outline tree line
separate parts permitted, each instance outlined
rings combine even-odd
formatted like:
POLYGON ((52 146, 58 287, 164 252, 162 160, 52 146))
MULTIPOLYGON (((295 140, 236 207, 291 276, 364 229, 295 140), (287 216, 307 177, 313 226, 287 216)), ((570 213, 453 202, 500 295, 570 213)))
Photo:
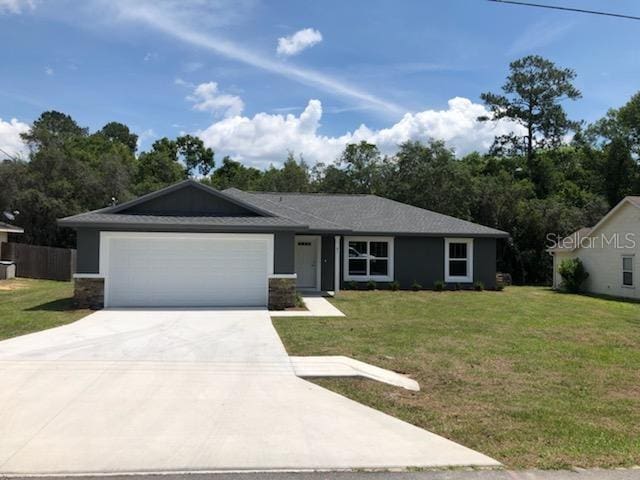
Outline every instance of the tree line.
POLYGON ((291 152, 281 166, 260 170, 225 157, 216 168, 213 151, 197 137, 189 135, 157 140, 148 151, 137 153, 138 138, 126 125, 112 121, 94 133, 78 125, 70 116, 54 111, 44 112, 22 137, 29 149, 29 159, 7 159, 0 163, 0 211, 17 211, 15 223, 26 229, 22 241, 36 244, 73 247, 76 243, 73 230, 57 228, 55 219, 122 202, 192 176, 217 189, 236 188, 259 191, 347 193, 374 194, 507 231, 512 239, 499 242, 499 270, 511 273, 517 283, 546 283, 551 279, 551 260, 545 249, 547 233, 565 235, 581 227, 593 225, 624 196, 640 190, 640 92, 620 108, 610 110, 605 117, 590 125, 570 119, 562 104, 579 99, 582 93, 574 86, 575 72, 538 56, 528 56, 510 63, 508 76, 499 93, 483 93, 481 97, 492 116, 478 118, 479 122, 505 118, 522 125, 523 135, 498 136, 487 154, 475 152, 459 158, 443 141, 401 143, 394 155, 383 155, 375 145, 365 142, 347 145, 337 160, 311 166, 291 152))

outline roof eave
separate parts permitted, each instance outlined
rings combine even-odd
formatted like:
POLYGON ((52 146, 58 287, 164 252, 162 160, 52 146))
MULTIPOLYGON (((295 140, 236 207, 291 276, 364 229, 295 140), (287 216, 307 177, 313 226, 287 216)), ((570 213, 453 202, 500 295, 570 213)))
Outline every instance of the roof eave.
POLYGON ((86 228, 102 230, 151 231, 183 231, 206 232, 259 232, 282 231, 292 231, 309 229, 303 225, 219 225, 197 224, 189 224, 145 223, 125 223, 70 221, 59 220, 58 225, 62 227, 75 228, 86 228))
POLYGON ((351 230, 347 229, 340 230, 336 229, 321 229, 310 227, 308 233, 332 235, 376 236, 405 236, 428 237, 477 238, 510 238, 509 234, 505 232, 499 232, 493 233, 489 232, 481 233, 464 233, 442 232, 414 232, 392 231, 351 230))

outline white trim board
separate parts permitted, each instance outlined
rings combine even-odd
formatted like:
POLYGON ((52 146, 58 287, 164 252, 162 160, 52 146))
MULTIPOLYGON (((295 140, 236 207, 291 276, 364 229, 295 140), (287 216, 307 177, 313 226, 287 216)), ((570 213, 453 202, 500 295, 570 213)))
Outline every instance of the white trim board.
POLYGON ((291 274, 272 274, 267 278, 274 279, 295 279, 297 278, 297 274, 295 273, 291 274))
POLYGON ((340 292, 340 265, 341 243, 341 236, 334 236, 334 294, 340 292))
POLYGON ((74 279, 80 279, 84 278, 93 279, 100 279, 105 277, 102 274, 98 273, 74 273, 73 276, 74 279))

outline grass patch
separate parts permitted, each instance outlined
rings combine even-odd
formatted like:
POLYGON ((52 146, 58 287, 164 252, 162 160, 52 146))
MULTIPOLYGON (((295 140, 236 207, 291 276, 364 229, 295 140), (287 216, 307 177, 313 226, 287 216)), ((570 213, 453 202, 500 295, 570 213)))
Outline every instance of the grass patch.
POLYGON ((73 287, 71 282, 63 282, 19 278, 0 281, 0 340, 50 328, 69 323, 89 314, 90 310, 74 310, 72 302, 73 287))
POLYGON ((274 324, 291 355, 346 355, 385 368, 408 374, 421 384, 421 392, 411 392, 370 381, 345 379, 317 380, 318 384, 485 453, 514 468, 620 467, 640 464, 640 304, 601 298, 556 293, 548 289, 532 287, 510 287, 501 292, 350 292, 341 292, 332 302, 348 316, 344 318, 274 318, 274 324))

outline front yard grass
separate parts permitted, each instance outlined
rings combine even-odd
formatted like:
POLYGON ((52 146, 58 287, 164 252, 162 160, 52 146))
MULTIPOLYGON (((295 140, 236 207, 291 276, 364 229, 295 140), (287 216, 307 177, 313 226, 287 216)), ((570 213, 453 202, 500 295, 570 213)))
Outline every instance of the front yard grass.
POLYGON ((91 313, 87 310, 74 310, 72 303, 73 285, 69 282, 65 282, 16 278, 16 279, 0 281, 0 340, 54 327, 72 322, 91 313))
POLYGON ((487 454, 513 468, 621 467, 640 464, 640 304, 608 299, 556 293, 546 288, 511 287, 502 292, 360 292, 344 291, 331 301, 348 316, 344 318, 275 318, 273 322, 291 355, 345 355, 385 368, 405 373, 420 382, 421 392, 411 392, 372 381, 348 379, 317 379, 320 385, 487 454))

